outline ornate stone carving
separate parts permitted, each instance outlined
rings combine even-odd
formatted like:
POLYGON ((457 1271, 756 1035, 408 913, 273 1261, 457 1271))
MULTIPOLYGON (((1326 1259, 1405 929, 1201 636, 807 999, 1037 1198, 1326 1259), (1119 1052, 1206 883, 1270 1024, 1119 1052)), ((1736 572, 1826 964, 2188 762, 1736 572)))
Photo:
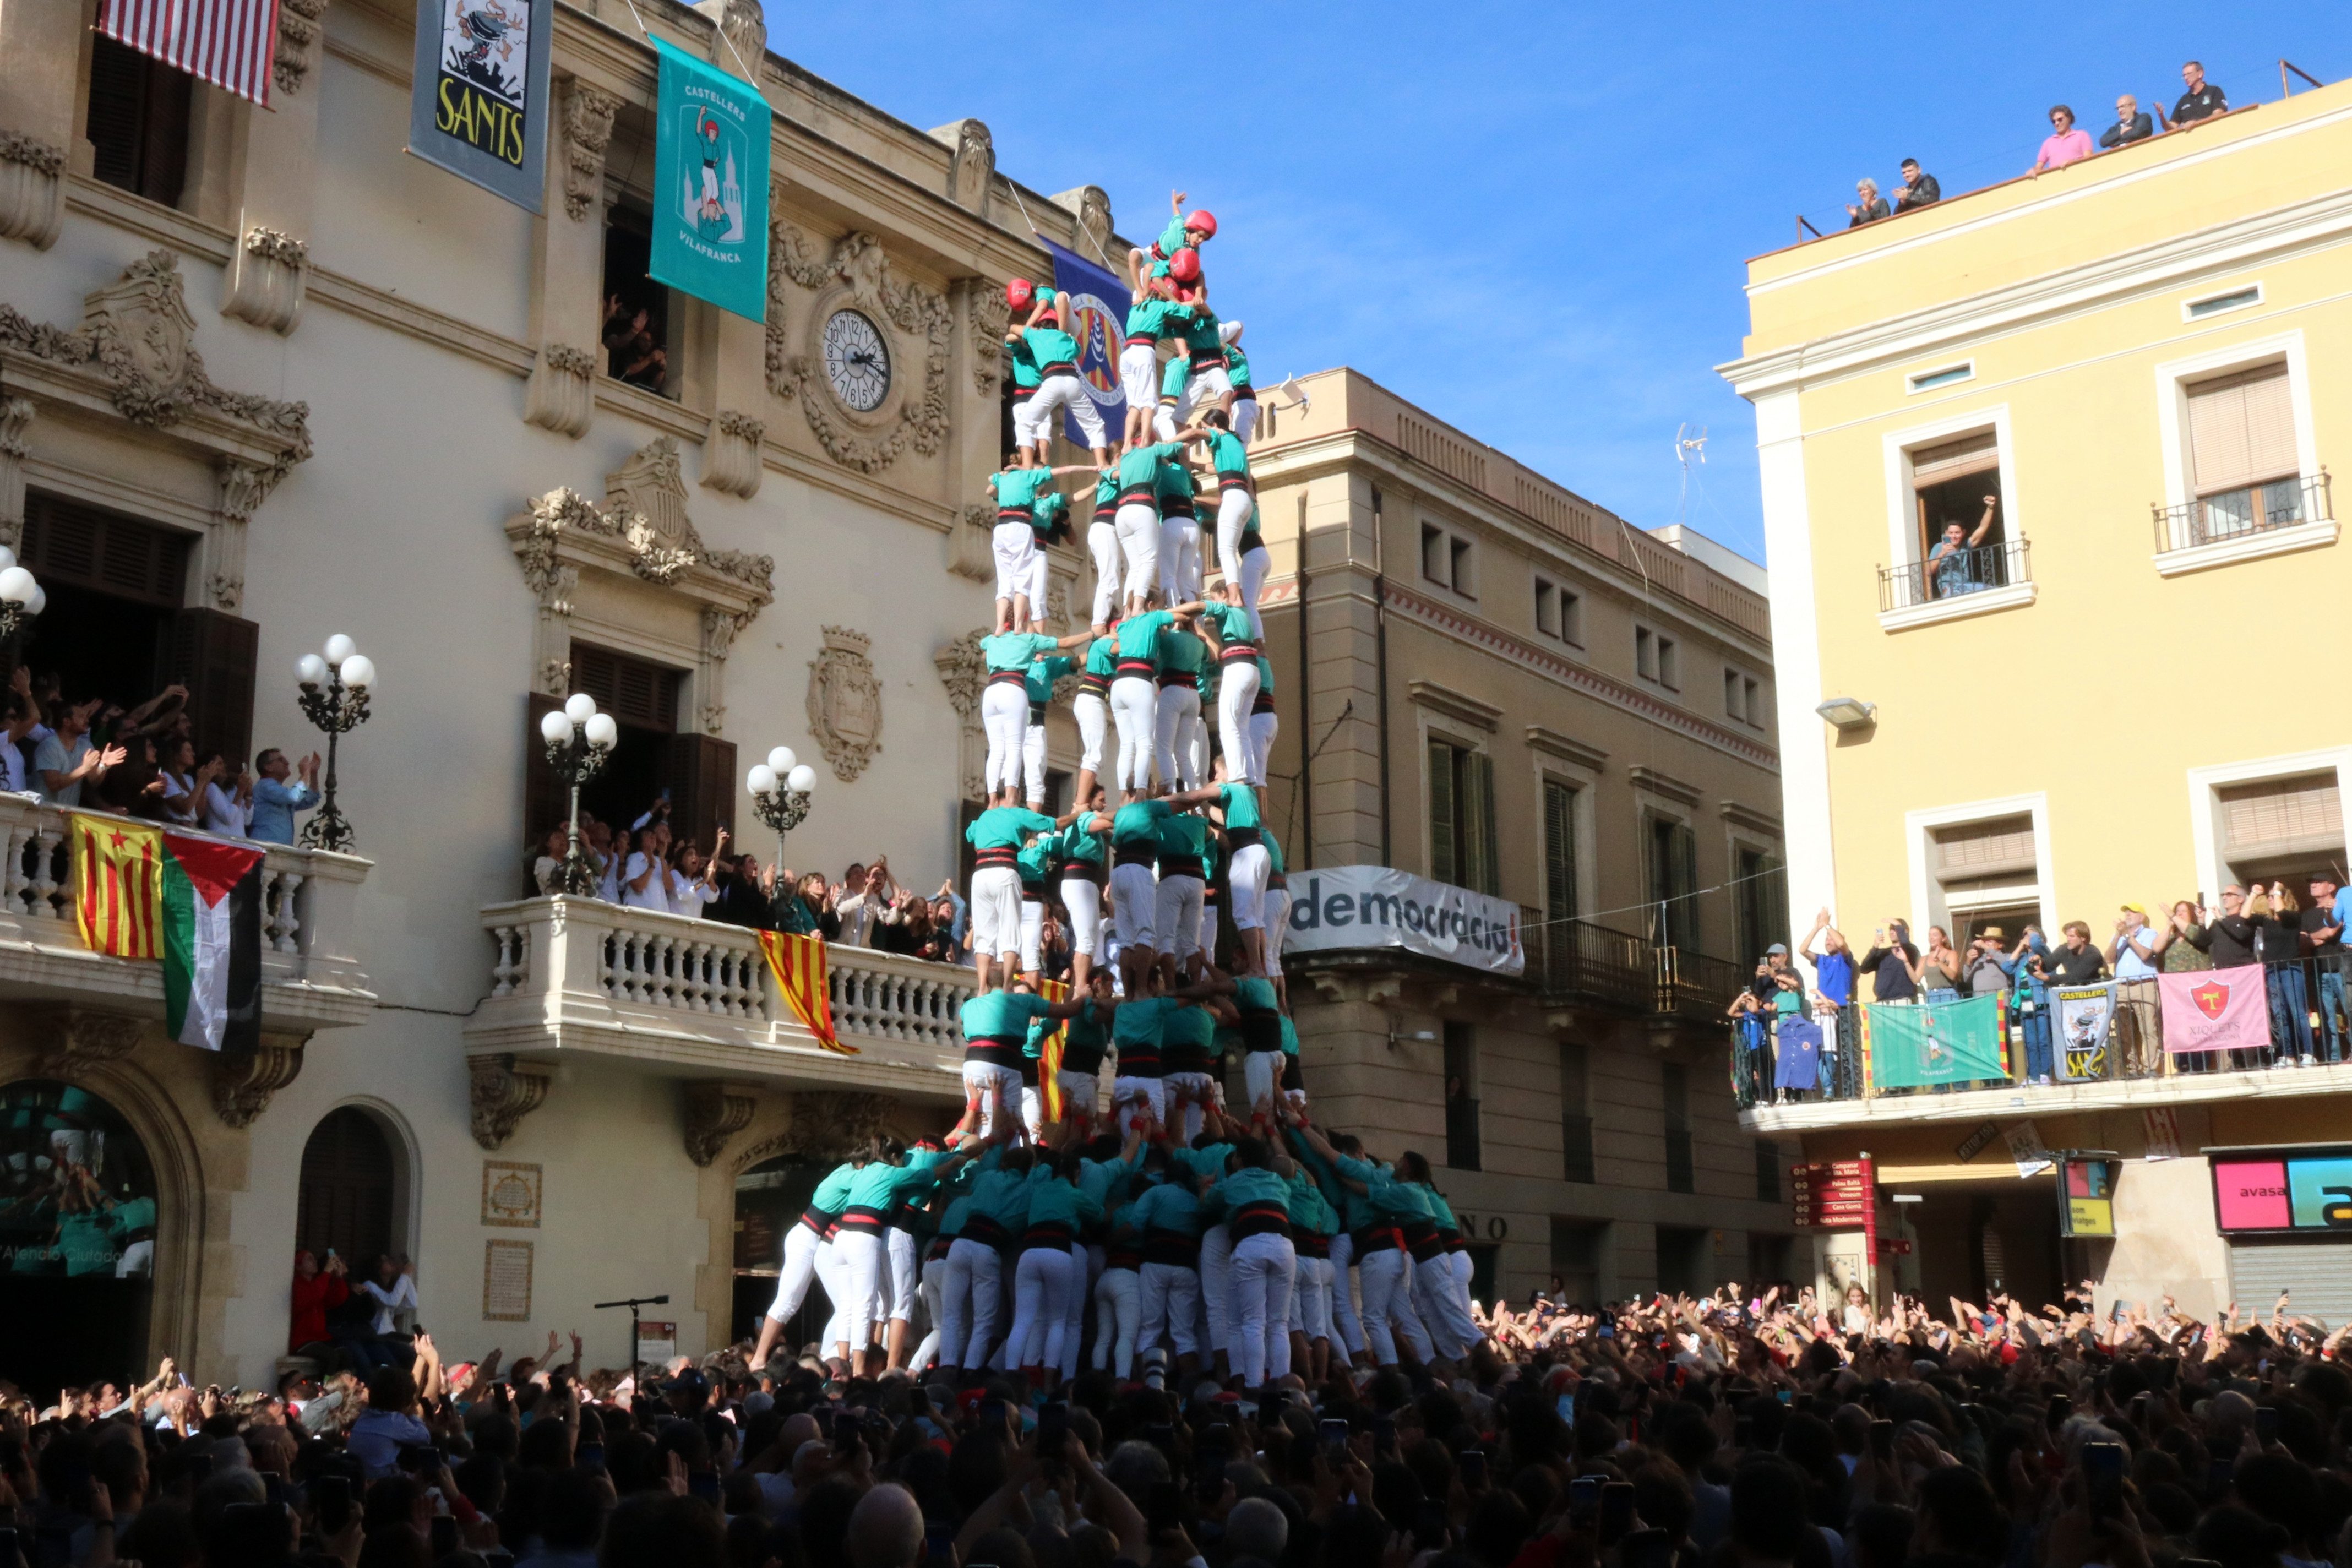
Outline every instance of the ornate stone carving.
POLYGON ((948 169, 947 195, 955 204, 984 218, 992 192, 995 164, 992 135, 984 121, 968 117, 953 126, 953 151, 948 169))
POLYGON ((806 707, 811 729, 837 777, 847 783, 858 777, 879 751, 882 726, 881 689, 869 658, 871 637, 854 630, 830 626, 823 627, 824 651, 812 664, 806 707))
POLYGON ((53 1077, 78 1077, 102 1064, 118 1061, 132 1053, 146 1027, 144 1020, 125 1015, 89 1011, 68 1005, 47 1008, 41 1062, 43 1071, 53 1077))
POLYGON ((65 163, 64 150, 35 137, 0 129, 0 238, 22 240, 42 250, 52 245, 60 232, 62 177, 65 163))
POLYGON ((767 31, 761 0, 696 0, 692 8, 716 23, 710 58, 713 63, 739 76, 749 76, 756 84, 766 47, 767 31))
POLYGON ((701 558, 701 542, 687 514, 687 494, 678 447, 675 437, 662 437, 640 449, 619 469, 605 477, 607 513, 619 520, 638 576, 666 585, 701 558))
POLYGON ((171 428, 205 415, 236 425, 278 455, 266 471, 271 483, 311 453, 306 405, 229 392, 211 383, 193 340, 195 323, 187 307, 175 254, 158 248, 128 268, 120 279, 86 296, 83 326, 71 331, 34 323, 12 308, 0 304, 0 354, 22 354, 65 371, 88 373, 106 384, 108 402, 126 419, 158 429, 171 428))
MULTIPOLYGON (((1055 205, 1073 214, 1077 226, 1071 249, 1082 255, 1092 255, 1107 258, 1115 253, 1112 248, 1116 243, 1110 200, 1105 189, 1089 184, 1061 193, 1050 198, 1055 205)), ((1124 273, 1124 260, 1111 268, 1116 273, 1124 273)))
POLYGON ((821 261, 809 239, 795 226, 780 219, 772 222, 765 362, 769 388, 778 398, 800 400, 813 433, 834 461, 857 471, 873 474, 887 468, 908 447, 924 457, 938 453, 950 430, 948 384, 953 315, 945 296, 920 284, 894 280, 887 251, 878 237, 864 231, 843 236, 821 261), (822 301, 796 300, 787 284, 849 301, 924 342, 922 386, 894 387, 887 404, 871 419, 848 414, 816 373, 818 332, 830 311, 822 301), (794 349, 792 324, 796 306, 803 306, 802 347, 794 349))
POLYGON ((714 1080, 692 1081, 685 1085, 683 1130, 686 1152, 696 1166, 709 1166, 718 1158, 731 1137, 749 1124, 759 1105, 758 1086, 714 1080))
POLYGON ((586 434, 593 422, 595 361, 592 352, 551 342, 541 346, 526 386, 524 417, 528 423, 575 438, 586 434))
POLYGON ((248 230, 232 256, 225 278, 222 312, 286 336, 290 333, 299 320, 306 296, 308 267, 307 247, 303 242, 277 229, 256 226, 248 230))
POLYGON ((520 1063, 510 1055, 471 1058, 468 1063, 472 1135, 485 1150, 496 1151, 510 1138, 520 1120, 543 1103, 551 1083, 551 1071, 543 1066, 520 1063))
POLYGON ((992 538, 996 509, 990 503, 969 503, 962 508, 949 531, 947 550, 950 572, 979 583, 993 583, 995 572, 992 538))
POLYGON ((299 92, 307 79, 311 61, 310 48, 320 37, 327 0, 280 0, 273 68, 274 87, 289 95, 299 92))
POLYGON ((764 468, 761 447, 765 432, 764 422, 745 413, 721 409, 714 417, 703 448, 703 471, 700 481, 704 486, 749 499, 755 495, 762 479, 764 468))
POLYGON ((601 205, 604 163, 615 117, 623 100, 616 96, 574 77, 563 96, 562 119, 566 214, 574 221, 583 221, 601 205))
POLYGON ((979 644, 985 633, 975 630, 935 651, 934 662, 951 705, 960 719, 969 721, 977 718, 981 693, 985 682, 985 664, 979 644))
POLYGON ((307 1037, 268 1037, 252 1051, 225 1051, 215 1056, 209 1067, 214 1108, 225 1125, 240 1130, 248 1127, 268 1106, 275 1092, 291 1084, 301 1071, 307 1037))
POLYGON ((572 666, 569 659, 551 658, 543 663, 533 689, 546 694, 561 698, 569 695, 572 666))
POLYGON ((846 1091, 818 1091, 795 1094, 793 1103, 793 1133, 801 1150, 823 1158, 842 1158, 877 1137, 887 1124, 894 1103, 889 1096, 878 1093, 846 1091))
POLYGON ((29 453, 25 434, 36 413, 36 406, 28 398, 0 398, 0 544, 13 550, 20 549, 24 518, 26 483, 23 465, 29 453))
POLYGON ((992 279, 968 279, 959 287, 964 290, 966 319, 972 355, 974 386, 982 395, 993 397, 1001 377, 1004 334, 1010 325, 1010 310, 1002 288, 992 279))

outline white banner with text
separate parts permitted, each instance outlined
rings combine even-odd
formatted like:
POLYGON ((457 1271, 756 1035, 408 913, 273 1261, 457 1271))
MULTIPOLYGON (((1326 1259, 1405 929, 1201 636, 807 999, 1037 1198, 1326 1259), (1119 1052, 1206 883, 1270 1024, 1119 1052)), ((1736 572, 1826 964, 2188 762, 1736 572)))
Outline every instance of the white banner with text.
POLYGON ((1518 975, 1526 966, 1519 930, 1520 910, 1510 901, 1382 867, 1360 865, 1294 871, 1287 878, 1292 900, 1284 947, 1285 953, 1396 948, 1496 974, 1518 975))

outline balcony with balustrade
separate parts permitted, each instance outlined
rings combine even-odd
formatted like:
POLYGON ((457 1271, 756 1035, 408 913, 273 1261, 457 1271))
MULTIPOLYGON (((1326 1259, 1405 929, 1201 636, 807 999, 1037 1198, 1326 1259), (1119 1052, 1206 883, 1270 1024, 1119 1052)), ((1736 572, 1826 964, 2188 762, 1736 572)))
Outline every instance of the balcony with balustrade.
MULTIPOLYGON (((11 1007, 54 1005, 89 1014, 162 1024, 165 982, 161 963, 94 952, 82 938, 76 913, 83 882, 66 810, 23 795, 0 794, 0 831, 7 846, 0 868, 0 999, 11 1007)), ((376 1000, 356 949, 355 904, 373 862, 354 856, 274 844, 264 847, 261 919, 261 1026, 266 1036, 307 1037, 320 1028, 355 1026, 370 1016, 376 1000)))
POLYGON ((501 1067, 593 1059, 662 1078, 738 1082, 772 1088, 880 1092, 950 1104, 961 1099, 960 1009, 975 991, 971 969, 835 943, 828 946, 828 987, 837 1039, 856 1055, 824 1049, 777 991, 753 930, 631 908, 592 899, 545 897, 488 906, 480 913, 488 963, 486 998, 464 1031, 469 1058, 501 1067))

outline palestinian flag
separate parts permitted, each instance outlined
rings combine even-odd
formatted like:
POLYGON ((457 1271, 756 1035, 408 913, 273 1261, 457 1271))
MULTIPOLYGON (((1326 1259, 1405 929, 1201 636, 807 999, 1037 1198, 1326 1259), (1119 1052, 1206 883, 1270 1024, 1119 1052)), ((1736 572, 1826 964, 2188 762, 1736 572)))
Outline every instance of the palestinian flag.
POLYGON ((84 942, 93 952, 163 963, 168 1032, 181 1043, 212 1050, 257 1048, 259 1042, 261 849, 231 841, 175 832, 130 819, 74 813, 76 920, 84 942))

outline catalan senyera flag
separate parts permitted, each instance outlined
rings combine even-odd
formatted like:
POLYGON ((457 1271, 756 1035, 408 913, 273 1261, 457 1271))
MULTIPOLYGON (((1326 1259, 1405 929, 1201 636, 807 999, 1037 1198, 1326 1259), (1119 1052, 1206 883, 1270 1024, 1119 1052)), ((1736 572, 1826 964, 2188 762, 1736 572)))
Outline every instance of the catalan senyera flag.
POLYGON ((826 948, 822 937, 763 930, 759 933, 761 949, 779 990, 799 1021, 810 1030, 822 1048, 842 1055, 862 1054, 858 1047, 842 1043, 837 1037, 830 1001, 826 948))
POLYGON ((267 108, 278 32, 278 0, 102 0, 96 30, 123 45, 267 108))
POLYGON ((163 963, 169 1033, 183 1044, 213 1050, 256 1048, 259 1037, 261 849, 236 842, 174 832, 128 819, 73 813, 77 922, 85 943, 94 952, 163 963))
MULTIPOLYGON (((1041 1041, 1038 1079, 1045 1121, 1058 1123, 1064 1119, 1064 1097, 1058 1081, 1066 1037, 1066 1025, 1063 1020, 1053 1020, 1053 1028, 1041 1041)), ((1040 979, 1037 993, 1048 1002, 1057 1004, 1066 1000, 1071 991, 1067 982, 1040 979)))

